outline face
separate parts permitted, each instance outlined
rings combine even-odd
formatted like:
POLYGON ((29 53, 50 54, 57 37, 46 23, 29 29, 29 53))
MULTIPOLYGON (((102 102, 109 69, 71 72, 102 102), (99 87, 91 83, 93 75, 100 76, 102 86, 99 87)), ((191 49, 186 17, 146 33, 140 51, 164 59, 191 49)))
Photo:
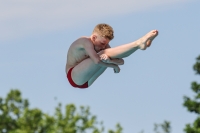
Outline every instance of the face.
POLYGON ((110 40, 104 37, 100 36, 94 35, 92 38, 94 46, 94 48, 96 52, 100 52, 100 51, 105 49, 108 44, 109 44, 110 40))

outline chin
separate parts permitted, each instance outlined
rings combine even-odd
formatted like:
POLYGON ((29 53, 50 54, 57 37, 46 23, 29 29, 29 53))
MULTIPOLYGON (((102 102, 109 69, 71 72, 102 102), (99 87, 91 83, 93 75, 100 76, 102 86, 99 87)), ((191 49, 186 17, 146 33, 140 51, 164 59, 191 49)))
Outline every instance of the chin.
POLYGON ((99 50, 95 48, 93 49, 97 52, 99 52, 99 50))
POLYGON ((100 50, 96 50, 95 48, 95 50, 97 53, 101 51, 100 50))

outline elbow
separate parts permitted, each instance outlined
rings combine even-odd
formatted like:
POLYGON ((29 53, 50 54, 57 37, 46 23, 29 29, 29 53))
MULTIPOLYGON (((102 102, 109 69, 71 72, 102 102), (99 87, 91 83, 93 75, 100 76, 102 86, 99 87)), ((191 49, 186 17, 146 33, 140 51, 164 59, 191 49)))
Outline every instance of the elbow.
POLYGON ((122 62, 118 65, 124 65, 124 62, 122 62))
POLYGON ((124 60, 122 58, 122 64, 120 65, 124 65, 124 60))
POLYGON ((121 59, 120 58, 119 65, 124 65, 124 61, 125 60, 121 59))
POLYGON ((124 62, 120 62, 122 63, 119 63, 119 65, 124 65, 124 62))

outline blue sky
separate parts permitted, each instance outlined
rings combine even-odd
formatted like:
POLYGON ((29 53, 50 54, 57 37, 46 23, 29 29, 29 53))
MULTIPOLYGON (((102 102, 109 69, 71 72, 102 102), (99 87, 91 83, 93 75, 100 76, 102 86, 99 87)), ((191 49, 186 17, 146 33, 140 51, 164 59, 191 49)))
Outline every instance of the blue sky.
POLYGON ((29 99, 32 108, 37 107, 48 113, 52 114, 57 103, 61 102, 63 105, 73 103, 78 106, 82 105, 86 106, 90 106, 92 114, 97 115, 98 121, 103 121, 107 129, 113 129, 116 123, 120 123, 124 129, 124 133, 128 133, 132 132, 137 133, 143 130, 146 133, 153 133, 153 123, 161 123, 165 120, 171 121, 172 133, 182 133, 186 123, 192 123, 197 116, 187 112, 186 108, 182 107, 184 95, 193 97, 190 87, 191 81, 199 81, 199 77, 195 75, 192 67, 195 62, 195 58, 200 54, 200 46, 198 40, 200 33, 199 1, 195 0, 153 0, 149 1, 145 0, 136 1, 132 0, 116 1, 99 1, 85 0, 84 2, 64 0, 54 1, 39 0, 31 1, 20 0, 18 1, 0 1, 0 89, 0 97, 5 96, 11 88, 17 88, 21 90, 23 97, 29 99), (81 36, 90 35, 95 25, 102 22, 110 24, 114 28, 115 34, 114 40, 109 44, 113 47, 134 41, 153 29, 159 30, 159 35, 154 41, 151 47, 144 51, 138 50, 132 55, 125 59, 125 63, 121 68, 120 74, 114 74, 112 69, 108 68, 104 74, 88 89, 84 90, 75 89, 70 86, 68 82, 64 71, 67 52, 70 45, 74 40, 81 36), (56 96, 57 101, 53 100, 56 96))

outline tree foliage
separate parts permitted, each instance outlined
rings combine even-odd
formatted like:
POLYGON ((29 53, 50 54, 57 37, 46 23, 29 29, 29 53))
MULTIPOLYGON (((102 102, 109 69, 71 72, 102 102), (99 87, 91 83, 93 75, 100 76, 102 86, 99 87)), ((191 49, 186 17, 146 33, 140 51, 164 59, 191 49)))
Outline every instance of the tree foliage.
MULTIPOLYGON (((171 125, 169 121, 164 121, 163 123, 159 124, 155 123, 157 124, 154 124, 154 133, 171 133, 171 129, 172 131, 171 126, 171 125)), ((141 132, 138 133, 145 133, 143 129, 141 132)))
POLYGON ((160 124, 154 124, 154 129, 155 133, 170 133, 171 131, 171 126, 169 121, 164 121, 164 123, 160 124))
MULTIPOLYGON (((191 83, 191 88, 192 90, 195 94, 194 98, 190 98, 186 96, 184 96, 184 101, 183 105, 186 107, 189 112, 193 112, 193 113, 197 114, 197 119, 192 123, 194 124, 187 124, 184 130, 187 133, 200 133, 200 83, 199 83, 195 81, 191 83)), ((197 75, 200 76, 200 56, 196 58, 196 62, 193 67, 194 70, 197 75)))
MULTIPOLYGON (((5 133, 89 133, 102 133, 104 130, 103 122, 98 122, 96 116, 91 114, 90 109, 91 108, 82 106, 79 108, 72 104, 66 105, 63 113, 62 109, 62 105, 60 104, 59 103, 55 110, 55 114, 52 116, 47 114, 36 108, 34 109, 30 109, 29 105, 29 101, 26 99, 22 99, 20 90, 11 90, 8 94, 6 98, 1 98, 0 96, 0 132, 5 133)), ((109 130, 108 133, 120 133, 122 132, 122 128, 119 123, 116 126, 116 130, 109 130)))

